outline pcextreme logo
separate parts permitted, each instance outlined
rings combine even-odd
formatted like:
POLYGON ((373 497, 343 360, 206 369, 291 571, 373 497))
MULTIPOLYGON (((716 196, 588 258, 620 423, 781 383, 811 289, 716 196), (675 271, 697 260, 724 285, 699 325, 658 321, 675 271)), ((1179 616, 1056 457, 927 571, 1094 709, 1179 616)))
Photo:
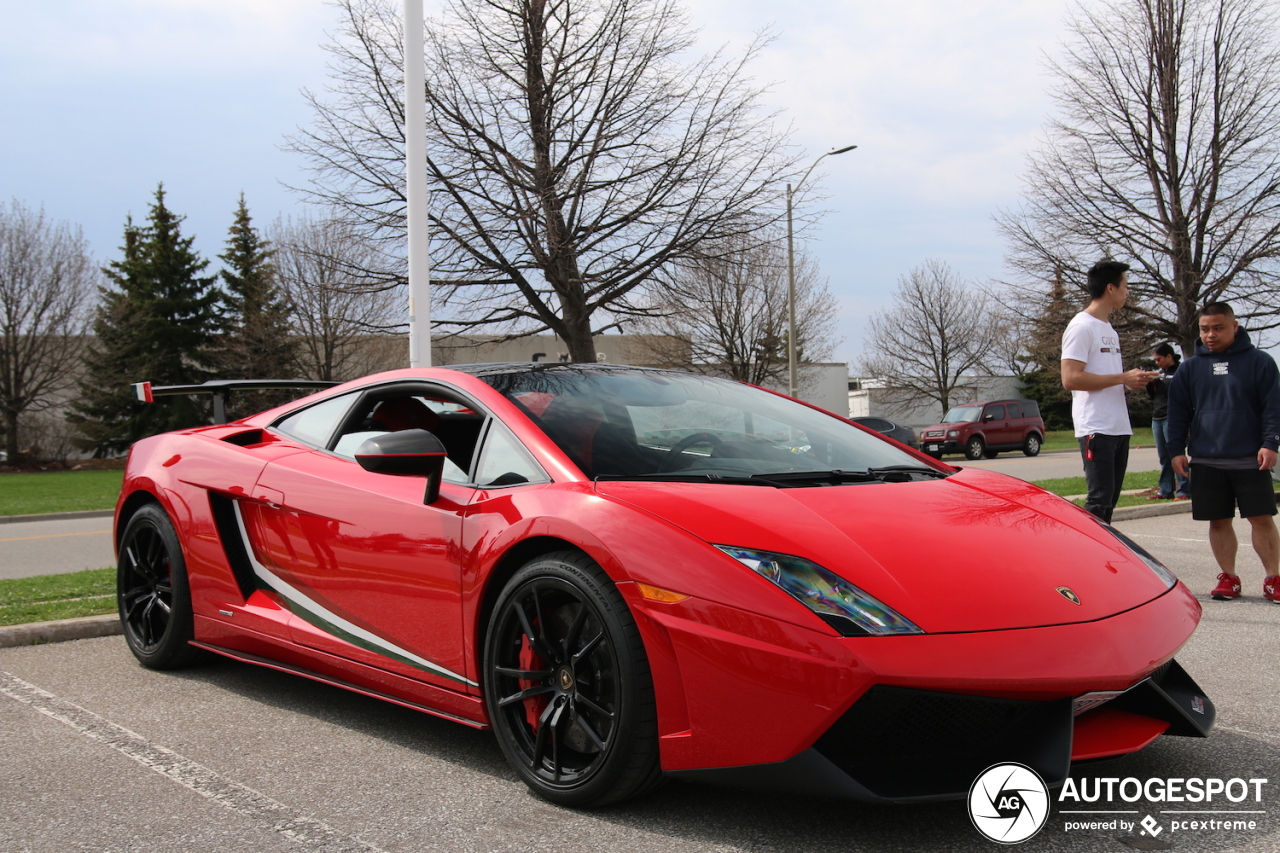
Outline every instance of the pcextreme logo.
POLYGON ((1047 787, 1038 773, 1022 764, 1004 763, 992 766, 979 775, 971 787, 968 799, 969 814, 974 825, 982 835, 993 841, 1004 844, 1018 844, 1034 836, 1044 825, 1050 809, 1050 799, 1047 787))

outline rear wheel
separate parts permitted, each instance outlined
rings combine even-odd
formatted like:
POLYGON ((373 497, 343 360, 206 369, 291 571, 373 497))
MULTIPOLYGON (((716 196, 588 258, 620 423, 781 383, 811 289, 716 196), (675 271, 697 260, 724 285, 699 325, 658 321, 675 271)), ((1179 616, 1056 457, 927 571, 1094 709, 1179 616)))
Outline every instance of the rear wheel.
POLYGON ((1042 446, 1040 437, 1036 433, 1031 433, 1025 438, 1022 450, 1025 456, 1032 457, 1037 456, 1040 452, 1042 446))
POLYGON ((139 510, 130 520, 121 541, 117 571, 118 608, 127 645, 139 662, 151 669, 174 669, 192 664, 201 657, 201 651, 189 644, 193 636, 193 616, 184 558, 176 532, 168 516, 160 506, 151 504, 139 510))
POLYGON ((981 436, 975 435, 968 440, 965 447, 965 457, 971 460, 977 460, 983 457, 985 449, 985 443, 981 436))
POLYGON ((536 794, 557 804, 580 807, 604 805, 643 793, 659 781, 656 706, 648 662, 636 624, 618 590, 599 566, 580 552, 563 552, 540 557, 520 569, 500 594, 486 634, 483 674, 486 706, 500 746, 515 771, 536 794))

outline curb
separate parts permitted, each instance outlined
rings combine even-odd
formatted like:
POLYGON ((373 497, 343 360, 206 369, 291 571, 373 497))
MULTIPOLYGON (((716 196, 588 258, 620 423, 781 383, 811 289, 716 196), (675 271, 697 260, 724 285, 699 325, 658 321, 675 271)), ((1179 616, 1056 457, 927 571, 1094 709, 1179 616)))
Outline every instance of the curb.
POLYGON ((1177 501, 1162 502, 1154 505, 1142 506, 1118 507, 1113 511, 1112 520, 1117 521, 1167 515, 1190 513, 1191 509, 1191 500, 1177 501))
POLYGON ((0 524, 30 522, 51 520, 86 519, 90 518, 113 517, 115 510, 100 510, 41 514, 0 516, 0 524))
POLYGON ((0 627, 0 648, 25 646, 117 635, 122 634, 122 627, 118 616, 113 614, 0 627))

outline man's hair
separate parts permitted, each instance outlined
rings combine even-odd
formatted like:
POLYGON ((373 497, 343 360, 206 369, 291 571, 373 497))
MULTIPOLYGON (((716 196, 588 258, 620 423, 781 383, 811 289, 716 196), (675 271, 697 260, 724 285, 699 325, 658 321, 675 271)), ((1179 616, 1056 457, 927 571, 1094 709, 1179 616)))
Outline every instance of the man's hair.
POLYGON ((1154 351, 1156 355, 1174 358, 1176 364, 1180 363, 1181 356, 1170 343, 1164 342, 1157 346, 1154 351))
POLYGON ((1101 298, 1105 293, 1108 285, 1119 285, 1122 275, 1130 270, 1129 265, 1113 260, 1102 260, 1095 264, 1087 273, 1088 292, 1092 301, 1101 298))
POLYGON ((1199 312, 1200 317, 1215 315, 1225 316, 1229 319, 1235 319, 1233 308, 1229 303, 1223 302, 1212 302, 1205 305, 1199 312))

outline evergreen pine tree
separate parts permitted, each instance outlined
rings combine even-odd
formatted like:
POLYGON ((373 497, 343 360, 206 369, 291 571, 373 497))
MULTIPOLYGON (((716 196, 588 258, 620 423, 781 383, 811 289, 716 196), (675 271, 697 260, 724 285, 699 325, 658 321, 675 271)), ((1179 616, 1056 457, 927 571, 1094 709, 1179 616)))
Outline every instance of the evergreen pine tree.
MULTIPOLYGON (((242 193, 228 237, 226 251, 218 257, 225 263, 222 272, 227 310, 221 338, 218 345, 216 361, 220 379, 268 379, 291 378, 295 372, 298 343, 291 335, 291 310, 278 285, 272 258, 274 251, 254 227, 242 193)), ((233 397, 229 403, 233 417, 246 415, 297 396, 289 393, 253 392, 233 397)))
POLYGON ((157 385, 194 384, 213 377, 208 367, 209 350, 220 324, 220 293, 213 285, 216 277, 199 275, 209 265, 192 250, 193 237, 183 237, 179 228, 183 219, 165 207, 163 185, 159 185, 145 227, 135 226, 131 219, 125 222, 123 260, 113 261, 103 269, 112 284, 102 288, 102 300, 94 324, 96 339, 90 347, 80 397, 69 418, 82 434, 81 445, 99 457, 119 454, 140 438, 160 432, 208 423, 210 406, 208 398, 172 397, 152 406, 136 402, 130 384, 145 380, 157 385))
POLYGON ((1062 271, 1058 270, 1052 283, 1046 304, 1032 324, 1028 353, 1033 368, 1021 377, 1024 395, 1038 402, 1047 430, 1072 430, 1071 405, 1071 394, 1063 387, 1061 377, 1061 346, 1062 336, 1069 322, 1082 308, 1076 292, 1068 293, 1062 271))

